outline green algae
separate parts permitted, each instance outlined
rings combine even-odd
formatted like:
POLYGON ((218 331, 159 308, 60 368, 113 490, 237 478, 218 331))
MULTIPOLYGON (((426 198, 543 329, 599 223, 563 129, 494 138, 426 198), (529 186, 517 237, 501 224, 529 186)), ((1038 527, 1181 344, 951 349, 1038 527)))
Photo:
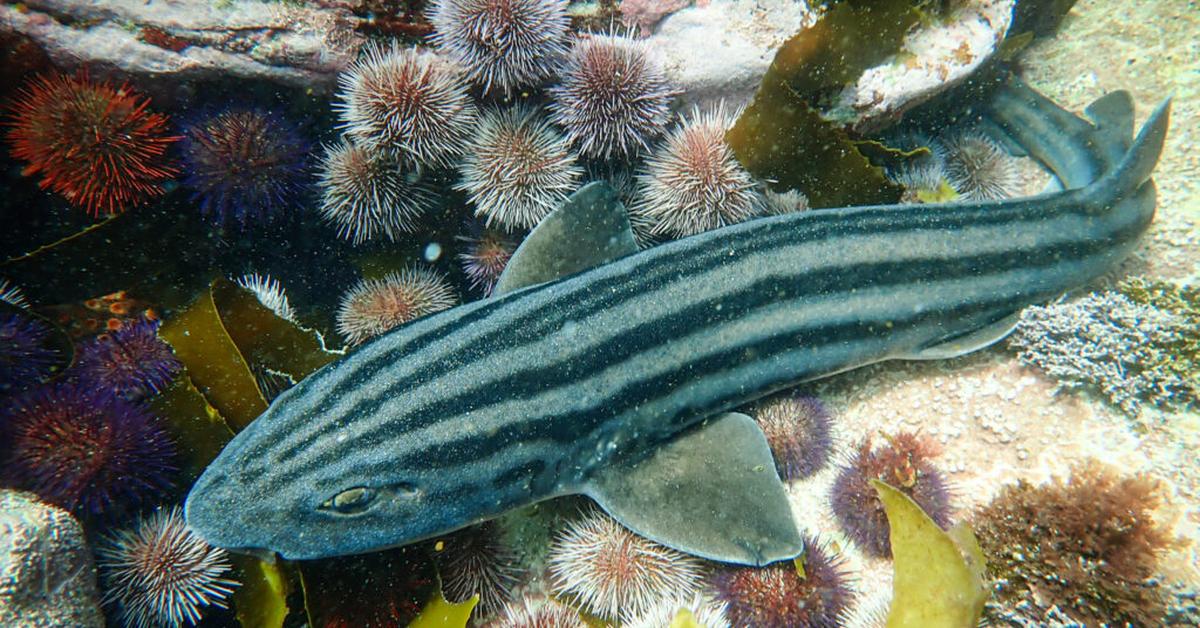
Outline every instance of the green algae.
POLYGON ((151 399, 150 406, 156 416, 162 417, 173 442, 177 443, 181 465, 179 475, 182 485, 190 486, 230 440, 234 434, 220 414, 199 391, 185 370, 171 385, 151 399))
POLYGON ((870 480, 885 508, 889 523, 894 569, 892 605, 887 618, 887 628, 970 628, 977 624, 991 589, 984 578, 985 562, 981 549, 970 529, 961 524, 945 532, 907 495, 879 480, 870 480))
POLYGON ((466 628, 472 613, 479 600, 479 594, 461 603, 452 603, 446 600, 442 594, 438 593, 430 600, 415 619, 409 624, 409 628, 466 628))
POLYGON ((249 556, 233 554, 231 558, 237 572, 238 579, 242 584, 232 596, 237 619, 243 628, 281 628, 290 610, 287 602, 287 598, 292 588, 292 575, 284 563, 272 564, 249 556))

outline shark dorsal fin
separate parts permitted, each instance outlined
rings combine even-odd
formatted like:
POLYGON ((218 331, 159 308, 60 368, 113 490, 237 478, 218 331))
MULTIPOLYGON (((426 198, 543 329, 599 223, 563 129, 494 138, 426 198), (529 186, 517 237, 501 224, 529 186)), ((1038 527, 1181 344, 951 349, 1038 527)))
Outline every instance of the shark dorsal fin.
POLYGON ((567 198, 563 205, 552 212, 536 226, 514 253, 497 283, 494 294, 499 295, 592 268, 638 251, 625 209, 611 186, 603 182, 595 182, 584 186, 567 198))
POLYGON ((658 449, 646 459, 606 468, 585 486, 584 493, 596 500, 616 520, 640 535, 683 552, 719 561, 759 566, 797 556, 803 551, 803 542, 793 518, 786 490, 778 475, 765 437, 752 419, 742 414, 728 413, 711 418, 658 449))

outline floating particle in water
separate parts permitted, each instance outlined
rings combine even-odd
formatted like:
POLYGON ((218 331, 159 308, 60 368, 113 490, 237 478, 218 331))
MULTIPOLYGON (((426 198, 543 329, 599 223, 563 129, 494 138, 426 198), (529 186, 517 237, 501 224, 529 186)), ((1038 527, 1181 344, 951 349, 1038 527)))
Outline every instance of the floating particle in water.
POLYGON ((495 619, 487 625, 491 628, 587 628, 588 624, 584 621, 578 611, 552 598, 537 597, 526 595, 517 600, 511 601, 502 608, 495 619))
POLYGON ((280 282, 268 275, 260 275, 256 273, 244 275, 236 280, 237 285, 251 292, 263 306, 270 310, 278 317, 291 322, 296 322, 296 314, 288 299, 287 295, 280 282))
POLYGON ((162 184, 177 173, 166 157, 167 148, 179 137, 168 135, 168 118, 149 109, 149 100, 126 86, 94 81, 82 72, 76 75, 53 74, 32 78, 19 93, 11 110, 13 119, 8 136, 13 156, 28 163, 22 173, 28 176, 41 174, 39 187, 53 191, 94 216, 116 214, 163 193, 162 184))
POLYGON ((665 600, 689 598, 698 591, 702 567, 697 559, 638 536, 623 527, 610 517, 598 511, 593 511, 570 523, 555 538, 550 548, 549 561, 551 587, 556 594, 577 602, 587 611, 609 621, 628 622, 646 613, 665 600))
POLYGON ((483 113, 460 169, 462 179, 455 187, 468 193, 476 208, 476 215, 484 219, 487 226, 500 225, 509 229, 531 228, 565 200, 575 189, 583 171, 576 163, 576 155, 571 151, 568 141, 554 130, 534 108, 513 107, 483 113))
POLYGON ((727 604, 710 599, 704 595, 698 594, 687 600, 663 600, 642 616, 625 625, 625 628, 662 628, 672 626, 674 621, 682 614, 695 623, 682 625, 694 625, 698 628, 731 628, 731 624, 725 616, 727 604))
POLYGON ((964 201, 978 201, 1004 199, 1015 196, 1020 190, 1020 180, 1015 159, 998 144, 986 136, 976 132, 961 132, 941 138, 938 144, 946 179, 964 201))
POLYGON ((52 331, 48 324, 37 318, 19 311, 1 311, 0 316, 0 393, 6 394, 20 391, 43 380, 51 374, 60 359, 59 353, 48 344, 52 331))
POLYGON ((458 237, 465 245, 465 250, 457 256, 472 288, 481 292, 486 296, 491 296, 495 286, 516 249, 516 244, 500 231, 484 228, 476 223, 471 226, 472 234, 458 237))
POLYGON ((483 88, 485 94, 494 90, 507 94, 522 86, 534 85, 553 75, 567 51, 567 34, 569 23, 566 0, 435 0, 429 12, 429 20, 434 25, 433 43, 446 55, 463 67, 467 79, 483 88))
POLYGON ((832 452, 832 420, 826 405, 816 398, 792 393, 777 395, 757 404, 753 413, 755 420, 765 435, 772 452, 780 477, 785 480, 794 480, 806 478, 823 469, 829 462, 832 452))
POLYGON ((896 488, 914 500, 940 528, 947 529, 951 515, 950 492, 942 473, 933 465, 933 458, 938 454, 935 444, 927 438, 907 431, 886 438, 886 442, 874 448, 869 438, 863 439, 857 451, 841 469, 831 490, 831 505, 836 519, 848 536, 867 554, 879 558, 890 558, 890 529, 884 508, 869 480, 878 479, 896 488))
POLYGON ((386 154, 411 166, 450 166, 462 155, 476 120, 476 110, 468 94, 459 69, 456 65, 433 54, 395 45, 388 46, 368 45, 359 60, 338 77, 340 103, 334 106, 339 114, 345 134, 357 145, 378 154, 386 154))
POLYGON ((269 221, 297 204, 304 186, 309 147, 294 126, 278 116, 266 111, 250 108, 232 108, 205 118, 185 127, 181 147, 185 168, 184 184, 194 190, 193 199, 199 201, 201 211, 217 224, 236 223, 243 226, 269 221))
POLYGON ((0 301, 16 307, 27 309, 29 304, 21 288, 17 285, 4 278, 0 278, 0 301))
POLYGON ((454 306, 456 299, 453 290, 443 275, 433 270, 420 267, 410 267, 386 274, 383 278, 362 280, 343 296, 337 317, 337 328, 349 345, 357 345, 382 334, 399 325, 454 306))
POLYGON ((416 220, 434 206, 435 198, 431 190, 423 184, 417 172, 405 170, 397 160, 378 155, 344 140, 338 144, 327 146, 320 167, 319 185, 323 192, 321 210, 322 217, 337 229, 340 236, 357 244, 377 238, 385 238, 394 242, 402 233, 414 231, 416 220))
POLYGON ((662 133, 670 120, 670 103, 676 91, 671 88, 661 67, 652 57, 644 43, 627 37, 591 35, 578 40, 569 54, 562 70, 562 83, 550 90, 552 101, 550 108, 554 121, 564 128, 569 138, 586 158, 625 159, 649 148, 649 142, 662 133))
POLYGON ((691 117, 684 120, 649 157, 638 177, 639 197, 630 212, 653 225, 651 235, 687 236, 743 221, 758 215, 762 211, 763 200, 753 179, 739 163, 725 140, 725 133, 737 117, 722 106, 703 114, 694 109, 691 117))
POLYGON ((198 624, 207 607, 227 608, 227 600, 240 583, 229 578, 232 568, 225 550, 209 545, 189 529, 180 508, 175 507, 168 510, 161 510, 141 519, 133 528, 119 529, 97 546, 98 565, 105 591, 105 604, 114 606, 126 625, 141 628, 198 624))
POLYGON ((464 602, 476 595, 480 596, 476 616, 487 616, 500 610, 511 597, 520 577, 516 554, 500 536, 494 523, 489 522, 460 531, 442 541, 443 549, 436 557, 442 581, 443 592, 447 600, 453 603, 464 602))
POLYGON ((160 498, 163 492, 171 488, 175 466, 175 447, 152 415, 144 408, 103 390, 85 388, 76 383, 57 381, 40 387, 11 400, 2 411, 0 459, 0 478, 8 485, 32 491, 48 501, 78 514, 109 514, 123 506, 134 507, 160 498))
POLYGON ((772 628, 782 626, 810 626, 816 628, 832 628, 842 625, 841 619, 848 608, 852 597, 841 562, 823 544, 812 538, 807 538, 804 544, 805 550, 799 560, 803 567, 803 577, 799 572, 795 561, 782 561, 763 567, 723 567, 714 572, 711 579, 717 598, 727 604, 726 616, 734 626, 750 628, 772 628))
POLYGON ((87 341, 79 348, 77 361, 74 370, 80 379, 88 385, 104 389, 126 399, 137 400, 153 394, 167 386, 182 369, 182 365, 175 356, 170 346, 157 336, 158 322, 143 319, 124 324, 118 330, 101 334, 87 341))

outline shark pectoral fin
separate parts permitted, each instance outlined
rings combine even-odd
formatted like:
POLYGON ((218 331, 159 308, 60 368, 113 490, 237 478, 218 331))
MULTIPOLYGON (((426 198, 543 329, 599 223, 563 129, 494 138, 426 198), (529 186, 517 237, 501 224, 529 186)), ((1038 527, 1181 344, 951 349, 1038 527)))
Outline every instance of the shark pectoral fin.
POLYGON ((929 360, 953 358, 985 348, 1003 339, 1012 333, 1020 318, 1020 311, 977 330, 943 341, 910 354, 899 356, 899 359, 914 360, 929 360))
POLYGON ((709 419, 706 423, 663 446, 645 460, 609 468, 589 482, 583 492, 597 501, 615 519, 642 536, 689 554, 720 561, 759 566, 797 556, 803 549, 803 542, 794 522, 785 488, 779 478, 764 435, 752 419, 742 414, 728 413, 709 419))
POLYGON ((612 260, 634 253, 638 250, 628 219, 627 213, 612 187, 602 182, 594 182, 584 186, 568 197, 561 206, 553 211, 536 226, 514 253, 497 283, 493 294, 498 295, 592 268, 612 260))

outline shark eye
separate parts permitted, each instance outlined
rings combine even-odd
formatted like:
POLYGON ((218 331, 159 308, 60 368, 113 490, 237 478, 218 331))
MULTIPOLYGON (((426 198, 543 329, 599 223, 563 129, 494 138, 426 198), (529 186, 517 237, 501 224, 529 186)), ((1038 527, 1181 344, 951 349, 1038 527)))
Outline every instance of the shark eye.
POLYGON ((357 514, 366 510, 376 498, 377 492, 373 489, 365 487, 354 487, 340 492, 330 499, 321 504, 321 508, 335 511, 341 514, 357 514))

